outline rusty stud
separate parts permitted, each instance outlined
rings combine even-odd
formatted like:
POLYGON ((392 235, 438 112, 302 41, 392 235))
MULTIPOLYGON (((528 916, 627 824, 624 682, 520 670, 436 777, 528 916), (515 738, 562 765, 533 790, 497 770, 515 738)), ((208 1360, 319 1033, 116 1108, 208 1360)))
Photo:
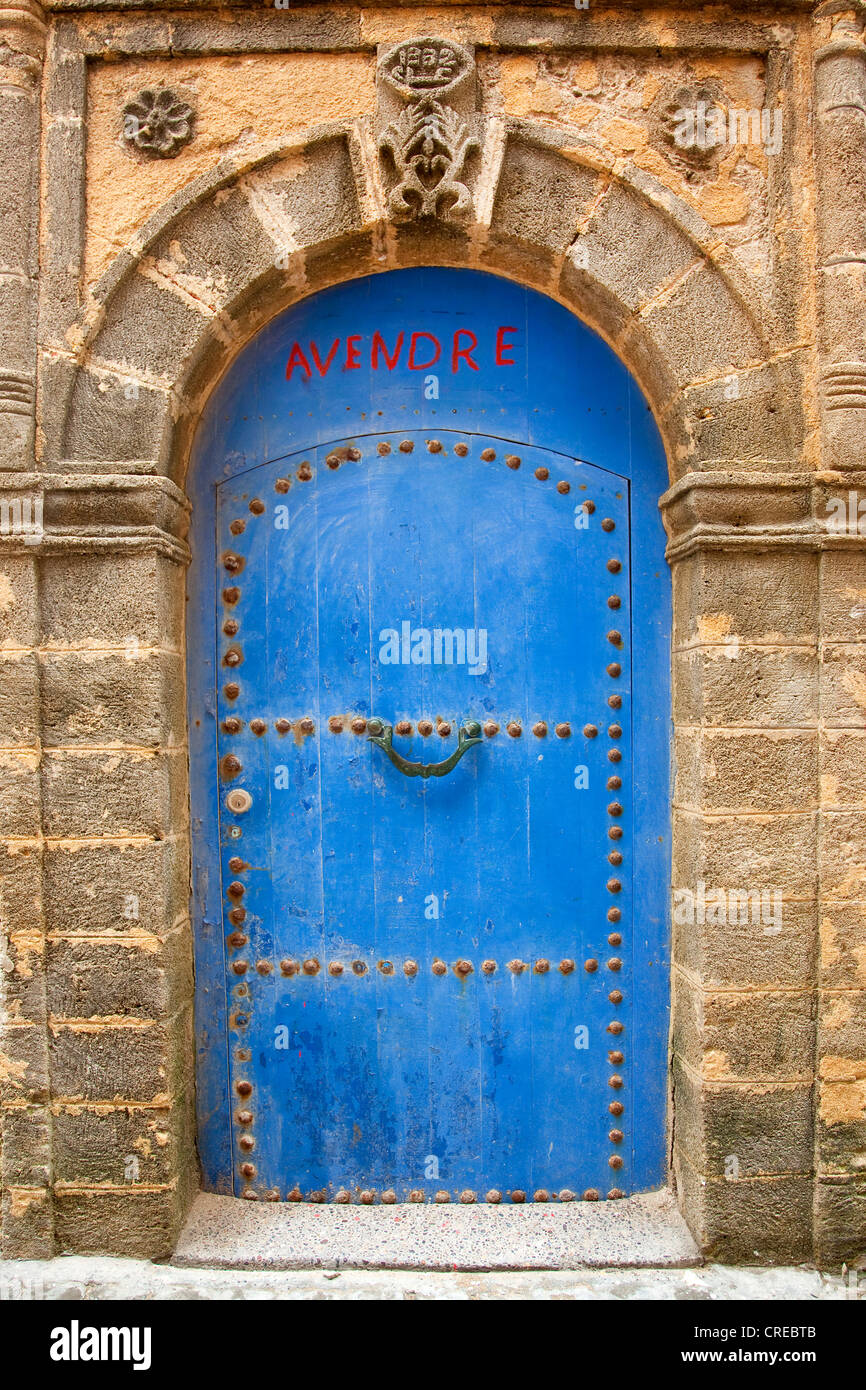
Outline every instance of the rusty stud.
POLYGON ((291 722, 284 718, 279 718, 275 720, 274 727, 278 733, 283 734, 289 732, 291 728, 291 722))
POLYGON ((328 726, 330 731, 335 734, 340 734, 343 730, 343 720, 338 716, 331 716, 328 721, 328 726))
POLYGON ((240 687, 237 683, 231 682, 224 687, 224 693, 226 698, 230 700, 237 699, 240 694, 240 687))
POLYGON ((514 959, 508 962, 507 968, 515 974, 521 974, 527 969, 527 965, 519 959, 514 959))
POLYGON ((336 1204, 349 1204, 351 1201, 351 1194, 346 1188, 340 1188, 335 1193, 332 1200, 336 1204))
POLYGON ((513 738, 521 737, 522 731, 521 725, 515 721, 511 721, 506 725, 507 733, 513 738))
POLYGON ((615 521, 611 518, 604 518, 601 523, 602 530, 609 533, 615 529, 615 521))
POLYGON ((424 1203, 426 1199, 425 1194, 422 1190, 414 1189, 409 1192, 408 1197, 409 1202, 419 1204, 424 1203))
POLYGON ((623 812, 623 808, 621 804, 615 801, 608 804, 607 809, 608 815, 615 817, 621 816, 623 812))
POLYGON ((246 524, 242 519, 237 519, 232 521, 229 527, 230 533, 233 535, 239 535, 244 533, 246 524))
POLYGON ((575 1200, 575 1194, 571 1189, 563 1188, 559 1194, 559 1200, 563 1202, 570 1202, 575 1200))
POLYGON ((242 770, 242 765, 240 761, 236 756, 229 754, 223 758, 221 765, 221 770, 224 777, 233 777, 238 775, 242 770))
POLYGON ((607 939, 610 946, 620 946, 622 943, 622 937, 620 933, 617 932, 609 934, 607 939))
POLYGON ((620 879, 612 878, 607 881, 606 885, 607 891, 613 894, 619 893, 622 888, 622 883, 620 879))
POLYGON ((436 959, 432 965, 432 972, 434 975, 441 976, 445 975, 447 971, 447 967, 443 961, 436 959))
POLYGON ((624 1112, 624 1106, 622 1102, 618 1101, 612 1101, 608 1107, 609 1113, 617 1117, 621 1116, 624 1112))
POLYGON ((395 732, 401 736, 411 736, 413 730, 413 726, 411 722, 406 720, 400 720, 395 727, 395 732))
POLYGON ((535 973, 544 974, 548 972, 550 968, 550 963, 548 959, 541 958, 536 961, 534 968, 535 973))
POLYGON ((609 1086, 614 1089, 620 1089, 623 1085, 623 1079, 619 1074, 614 1074, 609 1079, 609 1086))
POLYGON ((615 574, 620 572, 622 569, 622 564, 618 559, 612 558, 607 563, 606 567, 608 571, 615 574))
POLYGON ((223 722, 222 727, 224 732, 231 734, 235 734, 241 731, 242 727, 242 722, 237 716, 229 716, 223 722))
POLYGON ((227 887, 226 892, 229 897, 237 899, 241 898, 245 892, 245 885, 238 881, 231 881, 227 887))
POLYGON ((382 457, 390 455, 392 448, 390 443, 386 441, 380 441, 377 446, 377 453, 382 457))
POLYGON ((223 627, 223 633, 229 637, 236 635, 239 629, 239 624, 237 620, 232 617, 224 622, 223 627))
POLYGON ((621 674, 621 665, 618 663, 610 663, 606 669, 608 675, 612 678, 618 678, 621 674))
POLYGON ((537 1189, 533 1195, 533 1201, 536 1203, 547 1203, 550 1199, 550 1195, 548 1191, 544 1189, 537 1189))
POLYGON ((571 735, 571 727, 569 723, 560 723, 555 726, 555 732, 556 736, 562 739, 569 738, 571 735))
POLYGON ((434 439, 427 441, 427 448, 430 453, 441 453, 443 448, 441 441, 434 439))
POLYGON ((618 630, 612 629, 606 635, 607 641, 616 646, 622 645, 623 640, 622 635, 618 630))
POLYGON ((333 453, 326 456, 326 466, 333 471, 340 467, 342 460, 339 454, 333 453))
POLYGON ((392 1189, 387 1189, 381 1193, 381 1202, 388 1205, 395 1204, 397 1200, 396 1192, 392 1189))
POLYGON ((482 962, 481 968, 484 974, 493 974, 496 970, 496 962, 490 959, 487 959, 482 962))
POLYGON ((608 829, 608 837, 612 840, 618 840, 622 838, 624 833, 622 827, 618 825, 614 825, 608 829))
POLYGON ((308 717, 304 717, 299 721, 298 726, 300 732, 306 735, 311 735, 314 731, 314 723, 312 719, 308 717))
POLYGON ((473 972, 473 965, 467 960, 461 959, 456 962, 454 969, 456 973, 464 977, 473 972))
POLYGON ((394 967, 391 961, 383 959, 379 961, 377 967, 381 974, 386 976, 390 976, 394 974, 394 967))
POLYGON ((302 968, 304 973, 309 976, 312 976, 317 974, 320 968, 318 960, 314 958, 309 958, 303 962, 302 968))
POLYGON ((431 735, 433 731, 433 725, 431 721, 425 719, 419 721, 417 726, 418 732, 422 737, 427 737, 431 735))
POLYGON ((266 722, 260 718, 255 718, 250 721, 249 728, 255 735, 260 736, 266 732, 267 726, 266 722))
POLYGON ((566 495, 571 491, 571 486, 569 482, 565 480, 562 480, 557 483, 557 492, 562 495, 566 495))
POLYGON ((614 1188, 609 1191, 607 1195, 609 1200, 615 1200, 623 1198, 625 1194, 621 1189, 614 1188))
POLYGON ((611 739, 617 739, 621 737, 623 732, 622 727, 618 724, 611 724, 608 728, 608 734, 611 739))
POLYGON ((624 1061, 624 1054, 620 1051, 610 1051, 608 1054, 608 1059, 611 1065, 618 1066, 622 1065, 624 1061))
POLYGON ((314 1190, 309 1193, 308 1199, 310 1203, 318 1204, 326 1202, 326 1190, 314 1190))
POLYGON ((354 960, 351 967, 353 972, 356 976, 361 977, 367 973, 367 966, 365 962, 361 960, 354 960))
POLYGON ((584 725, 583 731, 584 737, 591 739, 596 737, 598 733, 598 730, 596 726, 591 724, 584 725))
POLYGON ((466 1189, 459 1194, 459 1202, 462 1204, 473 1204, 477 1201, 477 1197, 474 1191, 466 1189))
POLYGON ((437 733, 442 737, 449 737, 452 731, 450 723, 446 721, 440 721, 437 726, 437 733))
POLYGON ((502 1194, 500 1190, 492 1189, 485 1194, 485 1201, 486 1203, 495 1205, 500 1203, 502 1199, 502 1194))
POLYGON ((450 1202, 450 1193, 444 1190, 438 1190, 434 1195, 434 1202, 438 1204, 445 1204, 450 1202))
POLYGON ((250 1135, 244 1134, 239 1137, 238 1142, 240 1148, 245 1152, 252 1152, 255 1147, 255 1139, 250 1135))
POLYGON ((358 462, 362 457, 362 452, 356 447, 351 447, 346 450, 346 455, 349 461, 358 462))
POLYGON ((610 864, 616 867, 620 866, 623 862, 623 854, 619 851, 612 851, 607 857, 610 864))
POLYGON ((536 737, 543 738, 547 736, 548 729, 547 724, 543 721, 539 721, 533 725, 532 732, 536 737))
POLYGON ((616 748, 608 749, 607 757, 610 762, 616 763, 622 760, 622 754, 620 749, 616 748))
POLYGON ((487 447, 482 450, 480 456, 483 461, 493 461, 496 457, 496 453, 493 448, 487 447))
POLYGON ((536 467, 534 475, 539 481, 546 481, 549 477, 549 471, 545 466, 541 466, 537 468, 536 467))
POLYGON ((483 727, 483 732, 488 737, 493 737, 498 733, 500 728, 499 724, 494 721, 486 721, 483 727))
POLYGON ((237 1112, 236 1115, 237 1122, 241 1125, 246 1126, 252 1124, 254 1118, 252 1112, 246 1109, 237 1112))
POLYGON ((512 1203, 521 1204, 525 1202, 526 1198, 526 1194, 524 1190, 517 1189, 509 1193, 512 1203))
POLYGON ((284 494, 288 492, 290 488, 290 480, 285 477, 280 477, 275 480, 274 486, 276 493, 284 494))
POLYGON ((359 716, 352 719, 351 724, 352 732, 358 735, 365 733, 366 729, 366 720, 362 717, 359 716))
POLYGON ((617 790, 621 788, 622 784, 622 779, 618 776, 615 775, 608 778, 606 785, 608 790, 617 790))
POLYGON ((265 511, 265 504, 258 498, 253 498, 249 504, 249 511, 255 515, 262 515, 265 511))
POLYGON ((251 1163, 245 1162, 240 1165, 240 1171, 242 1176, 249 1180, 255 1177, 257 1171, 255 1165, 251 1163))
POLYGON ((612 1154, 608 1160, 609 1166, 613 1169, 621 1169, 624 1164, 623 1158, 617 1154, 612 1154))
POLYGON ((460 457, 466 457, 468 453, 468 446, 462 442, 458 442, 454 447, 455 454, 460 457))
POLYGON ((287 977, 291 977, 298 973, 298 968, 297 962, 286 959, 280 960, 280 969, 282 974, 287 977))
POLYGON ((607 604, 608 607, 613 610, 618 610, 621 606, 621 598, 617 595, 612 595, 608 597, 607 604))
POLYGON ((613 709, 620 709, 622 705, 622 697, 617 694, 608 697, 607 704, 613 709))
POLYGON ((583 1200, 588 1201, 599 1201, 599 1193, 597 1189, 590 1188, 584 1191, 583 1196, 583 1200))
POLYGON ((222 590, 222 598, 224 603, 228 605, 233 605, 239 601, 240 597, 240 590, 236 587, 229 587, 222 590))
POLYGON ((309 462, 305 461, 298 467, 297 476, 300 481, 310 481, 313 475, 309 462))
POLYGON ((403 453, 410 454, 414 449, 414 443, 410 440, 402 440, 399 446, 399 450, 403 453))
POLYGON ((622 960, 617 957, 612 957, 607 962, 607 968, 612 971, 617 972, 622 968, 622 960))
POLYGON ((359 1200, 361 1204, 370 1205, 375 1202, 375 1192, 371 1190, 362 1190, 359 1194, 359 1200))
POLYGON ((336 977, 342 975, 344 968, 341 962, 333 961, 328 964, 328 972, 331 976, 336 977))
POLYGON ((408 977, 413 977, 418 974, 418 963, 411 959, 404 962, 403 968, 404 974, 408 977))
POLYGON ((264 959, 262 959, 256 962, 256 971, 262 976, 266 976, 273 972, 273 966, 271 962, 264 959))
POLYGON ((223 565, 227 572, 235 574, 241 572, 244 565, 244 561, 242 557, 233 552, 226 552, 223 557, 223 565))
POLYGON ((236 975, 241 976, 245 974, 249 967, 249 962, 245 960, 240 960, 232 962, 232 970, 236 975))
POLYGON ((624 1138, 623 1130, 615 1129, 609 1130, 609 1141, 617 1144, 622 1142, 624 1138))
POLYGON ((561 961, 559 967, 560 972, 564 975, 573 973, 575 966, 574 960, 566 958, 561 961))
POLYGON ((235 1088, 237 1093, 240 1097, 245 1098, 252 1094, 253 1088, 252 1083, 247 1080, 242 1080, 237 1082, 235 1088))
POLYGON ((297 1184, 286 1194, 286 1200, 295 1203, 299 1203, 303 1201, 303 1195, 297 1184))
POLYGON ((607 915, 607 920, 610 922, 617 922, 621 920, 621 910, 615 907, 609 909, 607 915))
MULTIPOLYGON (((609 993, 608 998, 611 1003, 616 1004, 622 1003, 623 995, 620 990, 616 989, 609 993)), ((621 1032, 624 1026, 620 1023, 610 1025, 609 1031, 614 1032, 621 1032)))
POLYGON ((258 1194, 252 1189, 246 1187, 241 1194, 244 1199, 255 1201, 258 1200, 258 1194))
POLYGON ((505 456, 505 463, 508 468, 515 471, 521 467, 521 458, 516 455, 510 454, 505 456))
POLYGON ((235 931, 230 934, 227 939, 229 946, 233 949, 239 949, 248 943, 248 938, 243 932, 235 931))
POLYGON ((587 973, 594 973, 598 968, 598 961, 593 958, 585 960, 584 968, 587 973))

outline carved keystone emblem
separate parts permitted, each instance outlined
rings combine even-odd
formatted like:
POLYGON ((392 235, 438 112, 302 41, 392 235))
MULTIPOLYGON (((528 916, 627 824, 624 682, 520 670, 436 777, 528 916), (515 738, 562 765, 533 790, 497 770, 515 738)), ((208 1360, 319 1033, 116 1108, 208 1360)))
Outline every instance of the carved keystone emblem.
POLYGON ((123 107, 123 139, 128 147, 137 149, 150 158, 168 158, 177 154, 193 137, 194 110, 169 88, 159 90, 145 89, 123 107))
POLYGON ((394 46, 380 58, 379 71, 383 113, 390 121, 379 137, 379 151, 385 165, 389 166, 393 184, 388 199, 389 212, 396 221, 437 218, 459 222, 472 214, 472 194, 463 179, 467 158, 480 147, 467 116, 475 111, 475 62, 470 50, 449 41, 424 38, 394 46))

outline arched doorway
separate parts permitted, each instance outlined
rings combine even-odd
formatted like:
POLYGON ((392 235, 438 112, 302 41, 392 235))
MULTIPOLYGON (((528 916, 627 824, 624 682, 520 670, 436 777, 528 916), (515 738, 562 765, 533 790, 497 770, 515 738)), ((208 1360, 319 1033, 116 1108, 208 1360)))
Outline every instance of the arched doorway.
POLYGON ((508 281, 475 271, 426 268, 389 272, 321 292, 280 315, 242 352, 212 396, 198 431, 191 472, 194 531, 188 631, 200 1154, 210 1190, 294 1200, 526 1199, 632 1193, 664 1180, 669 848, 669 580, 656 501, 668 482, 662 445, 645 400, 611 349, 559 304, 508 281))

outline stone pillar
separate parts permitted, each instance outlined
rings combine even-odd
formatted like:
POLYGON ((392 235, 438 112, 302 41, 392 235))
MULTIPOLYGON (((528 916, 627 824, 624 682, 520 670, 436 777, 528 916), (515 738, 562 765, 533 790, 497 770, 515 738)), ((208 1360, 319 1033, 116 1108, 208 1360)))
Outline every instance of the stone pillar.
POLYGON ((822 492, 815 519, 826 535, 820 559, 820 740, 818 1029, 817 1033, 815 1257, 826 1267, 854 1258, 866 1244, 866 792, 866 414, 866 9, 861 0, 834 0, 816 10, 815 101, 815 146, 817 193, 819 348, 822 415, 822 492))
POLYGON ((32 467, 34 420, 37 297, 40 142, 40 90, 46 28, 42 10, 35 0, 10 0, 0 11, 0 182, 4 191, 0 207, 0 456, 0 469, 26 470, 32 467))

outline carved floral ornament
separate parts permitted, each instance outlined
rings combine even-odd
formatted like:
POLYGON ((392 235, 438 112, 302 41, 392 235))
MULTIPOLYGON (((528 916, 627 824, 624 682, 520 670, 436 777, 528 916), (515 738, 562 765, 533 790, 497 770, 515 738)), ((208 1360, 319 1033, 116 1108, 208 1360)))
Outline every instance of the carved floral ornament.
POLYGON ((473 214, 472 194, 462 178, 468 156, 479 148, 479 142, 464 114, 474 109, 474 59, 467 49, 448 41, 424 38, 397 45, 382 57, 379 70, 381 81, 402 106, 379 137, 379 154, 392 162, 396 181, 389 194, 388 207, 396 221, 437 218, 448 221, 462 221, 473 214))
POLYGON ((194 110, 170 88, 142 90, 134 100, 127 102, 123 108, 123 124, 122 139, 126 146, 151 158, 169 158, 177 154, 193 137, 194 110))

